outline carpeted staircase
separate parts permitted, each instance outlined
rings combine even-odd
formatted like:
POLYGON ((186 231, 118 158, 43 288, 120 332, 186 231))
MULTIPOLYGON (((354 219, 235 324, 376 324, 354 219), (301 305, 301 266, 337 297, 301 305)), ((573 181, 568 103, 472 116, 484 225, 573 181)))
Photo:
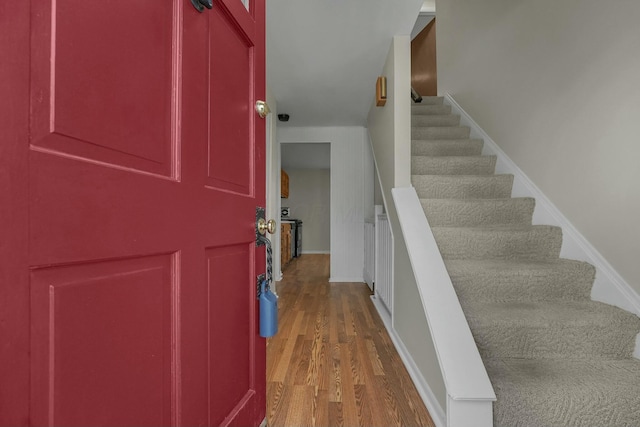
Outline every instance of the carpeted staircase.
POLYGON ((483 140, 469 139, 470 129, 459 125, 459 116, 454 116, 440 97, 424 97, 422 104, 412 104, 412 182, 419 196, 497 396, 494 406, 494 426, 640 426, 640 361, 632 357, 636 336, 640 331, 640 319, 633 314, 609 305, 589 300, 596 269, 588 263, 559 258, 563 232, 559 227, 531 224, 535 200, 530 198, 511 198, 513 175, 494 175, 496 157, 481 155, 483 140))

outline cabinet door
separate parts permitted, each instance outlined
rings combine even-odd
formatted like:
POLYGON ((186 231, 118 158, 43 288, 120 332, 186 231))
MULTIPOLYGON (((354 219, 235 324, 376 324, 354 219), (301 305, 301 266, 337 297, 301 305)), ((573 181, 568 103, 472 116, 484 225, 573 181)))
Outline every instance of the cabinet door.
POLYGON ((289 177, 287 173, 283 170, 281 168, 281 197, 284 198, 288 198, 289 194, 289 177))

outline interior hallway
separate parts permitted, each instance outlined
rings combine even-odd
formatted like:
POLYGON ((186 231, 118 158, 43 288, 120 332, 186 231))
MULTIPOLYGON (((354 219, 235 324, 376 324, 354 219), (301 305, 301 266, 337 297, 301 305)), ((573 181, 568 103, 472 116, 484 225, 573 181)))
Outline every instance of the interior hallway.
POLYGON ((267 341, 267 424, 272 427, 291 426, 435 426, 417 392, 388 334, 371 301, 369 288, 363 283, 328 283, 329 271, 329 255, 314 255, 306 254, 288 264, 284 271, 284 280, 278 283, 280 325, 278 334, 267 341))

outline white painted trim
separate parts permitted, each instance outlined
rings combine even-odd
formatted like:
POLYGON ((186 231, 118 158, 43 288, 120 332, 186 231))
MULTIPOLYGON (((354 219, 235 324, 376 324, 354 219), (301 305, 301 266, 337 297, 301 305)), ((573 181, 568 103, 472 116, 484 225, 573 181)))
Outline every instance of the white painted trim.
POLYGON ((362 277, 343 278, 339 277, 330 277, 328 281, 331 282, 335 282, 356 283, 361 283, 365 284, 364 278, 362 277))
POLYGON ((371 295, 371 299, 387 330, 390 331, 393 329, 392 324, 391 315, 388 309, 384 303, 375 295, 371 295))
POLYGON ((324 250, 326 251, 304 251, 303 249, 302 254, 302 255, 307 254, 330 254, 330 251, 324 250))
POLYGON ((392 327, 390 315, 383 302, 371 295, 371 299, 382 320, 393 343, 411 378, 431 417, 437 427, 446 427, 446 416, 444 410, 437 400, 433 392, 424 378, 403 342, 392 327))
POLYGON ((259 427, 267 427, 267 419, 266 416, 260 424, 259 427))
POLYGON ((412 187, 392 188, 392 196, 394 200, 401 229, 403 235, 422 304, 436 352, 438 361, 448 395, 454 400, 465 401, 496 401, 496 396, 454 289, 427 219, 415 189, 412 187))
POLYGON ((455 400, 447 395, 447 427, 461 427, 465 426, 484 427, 493 427, 493 404, 489 401, 467 401, 455 400))
MULTIPOLYGON (((444 97, 444 104, 452 106, 452 114, 459 114, 461 118, 461 125, 471 127, 471 138, 480 138, 484 140, 483 154, 497 155, 496 173, 509 173, 514 175, 513 197, 533 197, 536 201, 536 205, 533 218, 533 224, 545 224, 559 226, 563 231, 563 242, 561 252, 562 257, 589 262, 596 267, 596 276, 591 294, 593 300, 602 302, 616 306, 640 316, 640 295, 618 274, 607 260, 588 241, 544 194, 527 176, 462 108, 448 92, 444 97)), ((640 350, 636 349, 636 355, 640 357, 640 350)))
POLYGON ((283 275, 282 271, 279 271, 276 275, 275 279, 273 279, 277 282, 281 281, 282 279, 283 281, 283 275))
POLYGON ((637 358, 635 359, 640 359, 640 335, 639 333, 636 337, 635 349, 634 350, 633 357, 637 358))

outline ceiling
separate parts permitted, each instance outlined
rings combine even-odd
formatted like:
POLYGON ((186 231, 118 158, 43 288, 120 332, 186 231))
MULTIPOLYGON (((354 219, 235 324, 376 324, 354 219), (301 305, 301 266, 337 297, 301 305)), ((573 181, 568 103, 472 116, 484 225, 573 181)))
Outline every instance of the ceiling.
POLYGON ((281 167, 286 170, 291 169, 330 169, 330 143, 280 143, 281 153, 281 167))
POLYGON ((267 85, 276 99, 278 113, 290 114, 289 122, 279 122, 278 126, 363 126, 375 94, 375 81, 383 67, 393 35, 409 35, 423 4, 422 0, 267 0, 267 85))

